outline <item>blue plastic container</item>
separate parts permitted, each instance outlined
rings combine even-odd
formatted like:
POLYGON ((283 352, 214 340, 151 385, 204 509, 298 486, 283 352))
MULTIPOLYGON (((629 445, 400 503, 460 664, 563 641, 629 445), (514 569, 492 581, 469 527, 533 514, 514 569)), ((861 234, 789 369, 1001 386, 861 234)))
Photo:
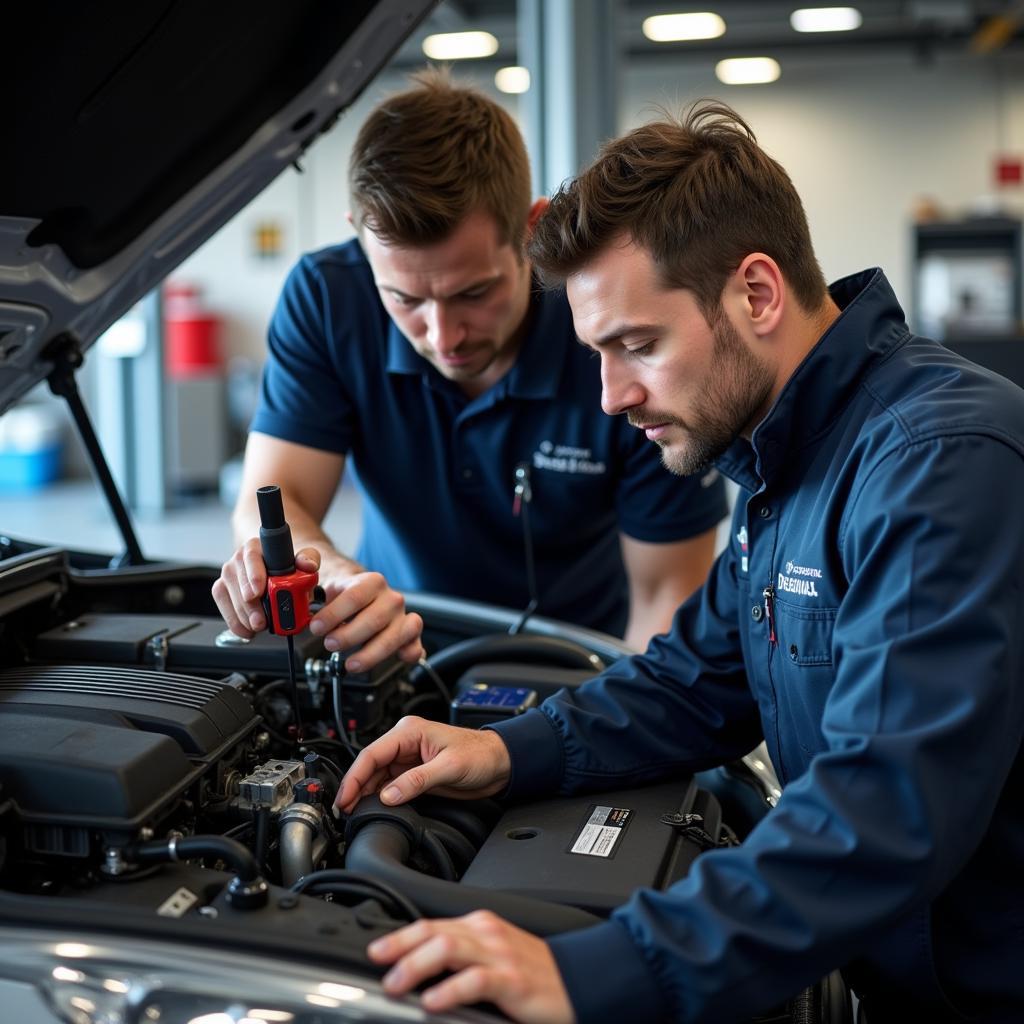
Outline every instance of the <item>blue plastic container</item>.
POLYGON ((58 443, 32 451, 0 451, 0 493, 24 492, 38 489, 57 479, 60 475, 62 446, 58 443))

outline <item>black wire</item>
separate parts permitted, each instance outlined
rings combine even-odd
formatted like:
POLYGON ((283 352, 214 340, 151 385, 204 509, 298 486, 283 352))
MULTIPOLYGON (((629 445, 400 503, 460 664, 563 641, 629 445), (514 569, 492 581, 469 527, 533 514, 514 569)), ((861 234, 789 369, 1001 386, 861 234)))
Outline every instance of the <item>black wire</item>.
POLYGON ((532 499, 528 464, 522 463, 517 468, 517 493, 519 497, 519 514, 522 520, 525 562, 527 581, 528 603, 522 615, 509 629, 509 633, 514 635, 520 632, 539 605, 532 535, 529 514, 529 506, 532 499))
POLYGON ((417 919, 404 904, 396 901, 377 889, 357 882, 337 882, 333 883, 320 883, 312 886, 306 891, 306 895, 353 895, 383 903, 385 911, 390 913, 394 916, 411 920, 417 919))
POLYGON ((294 659, 294 639, 292 634, 287 634, 288 672, 289 685, 293 707, 296 733, 296 740, 301 743, 303 731, 298 688, 294 659))
POLYGON ((508 631, 510 635, 515 635, 520 633, 527 621, 535 612, 539 602, 537 600, 531 599, 518 620, 512 625, 508 631))
POLYGON ((354 762, 357 756, 357 752, 349 741, 342 719, 341 710, 341 680, 339 674, 332 674, 332 698, 335 724, 339 737, 339 741, 346 750, 354 762))
POLYGON ((523 525, 524 545, 527 579, 527 586, 530 603, 535 605, 540 602, 538 597, 534 557, 532 532, 530 524, 529 505, 533 497, 527 497, 528 491, 523 495, 523 500, 521 504, 521 516, 523 525))
POLYGON ((344 772, 340 768, 334 761, 322 754, 319 754, 319 758, 321 762, 325 763, 334 774, 340 784, 344 776, 344 772))
POLYGON ((357 883, 374 888, 394 901, 414 920, 423 916, 411 900, 392 886, 371 876, 345 869, 323 869, 304 876, 291 886, 291 891, 298 893, 304 892, 311 886, 329 883, 357 883))
POLYGON ((421 667, 437 688, 445 702, 446 706, 450 705, 452 700, 452 695, 450 691, 439 674, 426 658, 420 658, 417 664, 421 667))

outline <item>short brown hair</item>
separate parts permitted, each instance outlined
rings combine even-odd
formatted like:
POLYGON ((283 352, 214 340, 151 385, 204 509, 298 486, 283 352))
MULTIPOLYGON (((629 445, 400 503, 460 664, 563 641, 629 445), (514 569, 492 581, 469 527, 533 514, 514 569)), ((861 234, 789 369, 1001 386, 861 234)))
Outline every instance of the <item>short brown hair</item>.
POLYGON ((480 210, 490 214, 496 221, 502 242, 521 247, 531 203, 531 177, 526 147, 513 118, 493 100, 474 88, 455 85, 446 70, 433 68, 412 76, 416 86, 380 102, 362 125, 350 158, 349 181, 353 217, 359 230, 364 225, 386 241, 408 245, 426 245, 444 240, 465 217, 480 210))
POLYGON ((670 117, 638 128, 604 145, 595 162, 575 179, 563 185, 540 220, 528 245, 528 256, 549 284, 560 282, 592 260, 608 244, 625 233, 653 257, 667 286, 690 289, 708 318, 719 309, 724 282, 750 252, 764 252, 776 261, 804 309, 817 310, 827 295, 826 284, 814 253, 802 203, 786 171, 757 145, 753 132, 734 110, 721 103, 705 100, 696 102, 678 119, 670 117))

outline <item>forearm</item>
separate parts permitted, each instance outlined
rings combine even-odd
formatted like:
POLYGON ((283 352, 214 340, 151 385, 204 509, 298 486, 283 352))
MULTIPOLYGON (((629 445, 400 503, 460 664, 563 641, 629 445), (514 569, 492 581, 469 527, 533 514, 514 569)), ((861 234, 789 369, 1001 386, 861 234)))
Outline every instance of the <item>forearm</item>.
POLYGON ((644 651, 654 635, 669 633, 677 609, 705 583, 714 560, 716 530, 712 529, 680 542, 656 544, 641 542, 623 535, 621 543, 630 589, 630 612, 624 639, 634 649, 644 651))
POLYGON ((660 592, 649 595, 644 599, 631 601, 629 617, 624 637, 625 642, 636 651, 644 651, 653 636, 666 633, 671 629, 673 617, 680 606, 695 588, 678 588, 674 587, 664 587, 660 592))

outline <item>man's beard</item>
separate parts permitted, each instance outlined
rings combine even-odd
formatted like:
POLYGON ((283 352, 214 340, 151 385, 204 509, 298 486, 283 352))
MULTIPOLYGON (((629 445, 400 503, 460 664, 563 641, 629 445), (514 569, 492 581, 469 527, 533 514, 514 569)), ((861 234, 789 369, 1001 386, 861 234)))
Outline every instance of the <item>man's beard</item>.
POLYGON ((629 418, 637 423, 666 423, 679 427, 684 433, 684 440, 676 446, 661 443, 663 466, 675 475, 688 476, 702 473, 729 448, 767 402, 773 383, 772 374, 744 345, 737 332, 721 310, 710 324, 715 342, 704 395, 697 397, 689 423, 668 415, 643 409, 631 411, 629 418))

